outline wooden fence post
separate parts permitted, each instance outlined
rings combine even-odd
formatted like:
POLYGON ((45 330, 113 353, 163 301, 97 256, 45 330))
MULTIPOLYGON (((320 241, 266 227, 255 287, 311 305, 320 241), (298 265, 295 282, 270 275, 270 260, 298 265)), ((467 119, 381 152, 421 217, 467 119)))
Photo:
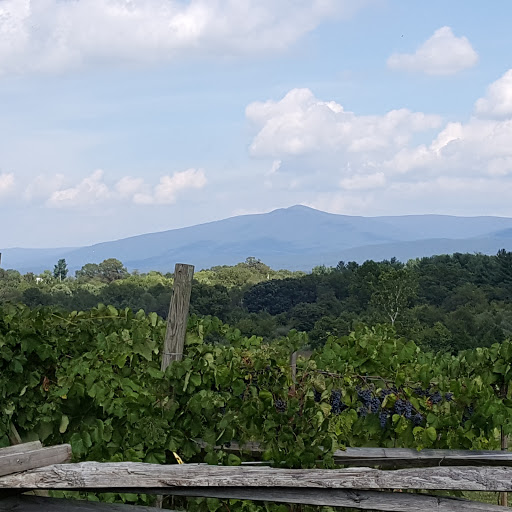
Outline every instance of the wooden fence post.
MULTIPOLYGON (((165 372, 168 366, 174 361, 178 361, 182 359, 186 335, 192 283, 194 272, 194 266, 185 264, 176 264, 175 267, 173 289, 173 294, 171 299, 167 321, 167 327, 162 354, 161 371, 165 372)), ((163 508, 163 495, 156 495, 155 508, 163 508)))
POLYGON ((291 354, 290 359, 291 375, 292 381, 292 385, 291 389, 292 393, 295 393, 296 389, 296 384, 297 380, 296 377, 296 373, 297 357, 298 353, 299 352, 295 351, 291 354))
POLYGON ((170 304, 167 322, 167 327, 162 356, 161 370, 164 372, 172 361, 178 361, 182 359, 186 334, 192 284, 194 272, 194 266, 185 264, 176 264, 174 275, 173 294, 170 304))
MULTIPOLYGON (((501 451, 508 451, 508 436, 504 433, 503 426, 501 428, 501 451)), ((501 492, 499 496, 499 504, 503 506, 508 507, 508 492, 501 492)), ((503 398, 506 398, 508 393, 508 388, 506 384, 504 384, 502 390, 503 398)))
MULTIPOLYGON (((503 427, 501 427, 501 450, 504 451, 508 450, 508 436, 504 434, 503 429, 503 427)), ((499 504, 503 506, 508 507, 508 493, 506 492, 502 492, 501 491, 500 496, 499 504)))

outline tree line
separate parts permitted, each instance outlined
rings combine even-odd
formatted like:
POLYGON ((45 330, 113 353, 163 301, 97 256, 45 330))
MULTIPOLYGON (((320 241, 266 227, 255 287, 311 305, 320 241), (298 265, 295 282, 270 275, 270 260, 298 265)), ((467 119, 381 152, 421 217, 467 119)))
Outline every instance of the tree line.
MULTIPOLYGON (((240 330, 242 334, 262 336, 269 340, 285 335, 292 329, 307 332, 312 347, 323 345, 330 335, 343 336, 359 325, 391 324, 398 334, 414 340, 426 349, 452 352, 502 341, 512 335, 512 252, 501 250, 494 256, 459 253, 421 258, 404 263, 394 259, 377 262, 369 260, 362 264, 340 261, 336 267, 317 266, 309 273, 272 269, 254 257, 233 266, 218 266, 196 272, 192 290, 191 313, 216 316, 240 330)), ((162 317, 167 315, 172 290, 173 274, 128 272, 120 260, 109 259, 99 263, 88 263, 70 277, 65 260, 59 260, 53 270, 36 275, 0 269, 0 303, 21 302, 31 307, 54 305, 68 311, 91 309, 99 303, 156 313, 162 317)))

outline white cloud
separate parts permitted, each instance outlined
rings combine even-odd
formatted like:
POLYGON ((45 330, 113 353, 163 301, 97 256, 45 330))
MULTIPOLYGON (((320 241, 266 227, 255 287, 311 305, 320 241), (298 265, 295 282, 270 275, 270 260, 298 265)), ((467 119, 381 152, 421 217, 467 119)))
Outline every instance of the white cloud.
POLYGON ((130 176, 126 176, 121 179, 116 183, 115 188, 120 197, 124 199, 128 198, 131 199, 137 194, 145 193, 148 187, 145 183, 143 178, 134 178, 130 176))
POLYGON ((268 176, 275 174, 280 169, 282 162, 281 160, 274 160, 270 169, 266 174, 268 176))
POLYGON ((333 101, 324 101, 317 99, 309 89, 293 89, 279 101, 255 102, 246 107, 246 116, 259 130, 249 147, 252 156, 282 158, 289 156, 299 156, 319 152, 327 152, 370 155, 403 147, 407 144, 414 132, 419 132, 438 127, 441 121, 439 116, 412 112, 406 109, 393 110, 383 115, 359 116, 349 111, 344 110, 343 106, 333 101))
POLYGON ((489 87, 484 97, 475 103, 476 114, 465 120, 448 122, 442 125, 439 117, 399 110, 382 115, 361 116, 347 111, 338 103, 317 99, 308 89, 294 89, 279 101, 250 104, 245 112, 257 130, 249 149, 253 156, 280 161, 280 179, 290 191, 292 181, 298 177, 302 180, 297 190, 303 194, 299 199, 313 206, 335 212, 360 215, 399 214, 434 211, 470 214, 474 213, 512 215, 512 208, 506 198, 512 189, 512 110, 508 93, 512 74, 511 69, 489 87))
POLYGON ((47 202, 48 206, 57 208, 76 207, 93 205, 109 198, 111 194, 109 188, 103 181, 103 176, 104 172, 101 170, 96 170, 89 176, 85 178, 74 187, 67 188, 54 191, 50 196, 47 202))
POLYGON ((115 62, 124 61, 142 63, 171 59, 182 53, 195 53, 229 55, 286 49, 306 33, 314 29, 324 20, 341 15, 347 16, 364 5, 368 0, 210 0, 93 0, 1 0, 0 5, 0 74, 8 72, 44 71, 49 72, 78 67, 92 61, 115 62))
POLYGON ((14 187, 15 181, 14 174, 12 173, 1 173, 0 176, 0 196, 5 195, 12 191, 14 187))
POLYGON ((450 27, 445 26, 435 31, 433 35, 418 48, 414 54, 397 53, 390 56, 387 62, 389 68, 392 69, 426 73, 430 75, 450 75, 472 67, 478 62, 478 55, 466 37, 456 37, 453 33, 450 27))
POLYGON ((383 165, 390 173, 397 172, 405 173, 417 170, 433 174, 446 173, 453 175, 474 175, 503 176, 512 173, 512 118, 498 121, 478 118, 473 117, 466 123, 449 123, 445 127, 429 145, 421 145, 414 148, 408 148, 399 152, 390 160, 383 165))
POLYGON ((197 170, 192 168, 185 171, 175 173, 171 176, 164 176, 160 178, 159 184, 155 186, 152 193, 138 193, 133 196, 134 202, 138 204, 170 204, 175 202, 177 198, 177 194, 183 190, 188 189, 200 189, 206 185, 206 177, 203 170, 197 170))
POLYGON ((490 85, 487 90, 485 97, 478 100, 475 105, 475 111, 477 115, 482 116, 496 118, 501 118, 512 117, 512 69, 505 73, 502 77, 490 85))
POLYGON ((42 199, 46 200, 50 196, 56 191, 61 190, 65 184, 65 176, 62 174, 50 175, 52 176, 44 175, 37 176, 26 186, 23 196, 28 201, 42 199))
POLYGON ((112 203, 123 201, 128 201, 137 204, 161 205, 174 203, 178 197, 179 193, 187 189, 198 189, 204 187, 207 180, 203 170, 189 169, 182 172, 177 172, 170 176, 162 176, 158 184, 153 187, 140 178, 126 176, 117 181, 113 186, 109 186, 104 179, 104 174, 103 170, 97 170, 74 186, 63 188, 64 178, 59 175, 52 177, 39 176, 33 182, 29 184, 25 192, 26 199, 31 200, 39 197, 46 196, 46 206, 57 208, 69 208, 86 207, 106 202, 112 203), (56 188, 50 190, 52 185, 56 188))

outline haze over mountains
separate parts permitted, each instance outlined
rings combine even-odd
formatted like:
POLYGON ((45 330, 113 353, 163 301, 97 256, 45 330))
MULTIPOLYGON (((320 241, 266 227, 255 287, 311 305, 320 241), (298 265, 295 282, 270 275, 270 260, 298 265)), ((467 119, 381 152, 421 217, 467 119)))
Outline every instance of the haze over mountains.
POLYGON ((194 226, 138 236, 77 248, 33 249, 15 248, 2 249, 2 268, 13 268, 23 272, 41 272, 46 269, 52 269, 58 258, 65 258, 71 271, 81 268, 86 263, 97 263, 112 257, 121 260, 130 270, 137 269, 143 272, 151 270, 172 271, 176 262, 193 263, 197 270, 217 265, 232 265, 244 260, 249 256, 254 256, 274 268, 286 268, 292 270, 308 270, 317 265, 335 266, 340 260, 362 262, 368 259, 379 260, 395 257, 402 261, 418 257, 459 252, 494 254, 500 249, 512 250, 512 218, 496 217, 462 217, 438 215, 423 215, 368 217, 331 214, 303 206, 295 206, 263 214, 245 215, 194 226))

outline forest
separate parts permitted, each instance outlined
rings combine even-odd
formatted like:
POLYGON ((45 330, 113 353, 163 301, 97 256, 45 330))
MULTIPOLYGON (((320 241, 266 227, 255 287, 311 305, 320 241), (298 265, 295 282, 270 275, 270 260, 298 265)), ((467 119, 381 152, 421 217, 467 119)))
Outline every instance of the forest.
MULTIPOLYGON (((214 316, 236 328, 245 336, 257 335, 268 341, 294 330, 307 333, 308 343, 312 348, 321 347, 330 336, 345 336, 360 325, 391 324, 398 335, 412 339, 423 349, 455 353, 462 350, 501 342, 512 335, 512 253, 501 249, 495 256, 456 253, 422 258, 403 263, 394 259, 377 262, 369 260, 362 264, 340 261, 336 267, 317 266, 309 273, 272 269, 256 258, 250 257, 235 266, 222 266, 196 271, 192 290, 191 313, 202 316, 214 316)), ((98 264, 87 263, 71 277, 64 260, 59 260, 53 269, 38 275, 0 269, 0 304, 22 303, 30 307, 55 306, 67 312, 88 310, 101 303, 123 309, 140 310, 166 318, 172 291, 173 274, 128 272, 121 261, 110 259, 98 264)), ((211 342, 226 343, 222 336, 212 334, 211 342)))

